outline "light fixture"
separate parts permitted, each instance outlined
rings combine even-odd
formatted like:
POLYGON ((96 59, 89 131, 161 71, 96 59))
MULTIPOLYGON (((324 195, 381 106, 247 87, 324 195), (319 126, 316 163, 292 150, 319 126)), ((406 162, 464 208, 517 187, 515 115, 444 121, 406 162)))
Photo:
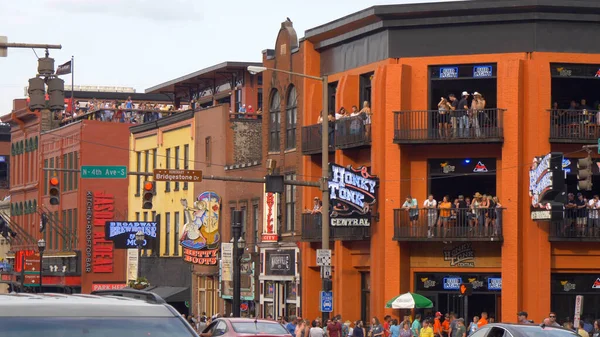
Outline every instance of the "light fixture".
POLYGON ((38 240, 37 244, 40 251, 41 252, 43 252, 45 250, 46 246, 46 241, 43 239, 39 239, 41 240, 38 240))
POLYGON ((266 67, 258 66, 248 66, 247 69, 250 74, 254 75, 258 73, 260 73, 268 69, 266 67))

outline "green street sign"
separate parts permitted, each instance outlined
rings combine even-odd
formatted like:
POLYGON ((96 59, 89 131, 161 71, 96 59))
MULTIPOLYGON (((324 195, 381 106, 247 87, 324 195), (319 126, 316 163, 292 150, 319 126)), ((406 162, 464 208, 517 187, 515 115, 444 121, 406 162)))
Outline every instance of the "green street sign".
POLYGON ((81 166, 81 178, 88 179, 127 179, 127 166, 99 166, 81 166))

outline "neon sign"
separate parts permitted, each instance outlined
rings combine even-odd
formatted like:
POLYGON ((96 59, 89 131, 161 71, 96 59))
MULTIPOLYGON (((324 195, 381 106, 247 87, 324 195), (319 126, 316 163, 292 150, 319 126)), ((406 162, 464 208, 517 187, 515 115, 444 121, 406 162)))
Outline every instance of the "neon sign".
POLYGON ((376 196, 378 189, 379 182, 378 178, 371 175, 366 167, 353 168, 349 165, 347 168, 334 164, 330 164, 331 178, 328 183, 332 208, 331 215, 331 226, 371 226, 371 213, 372 207, 376 202, 376 196))

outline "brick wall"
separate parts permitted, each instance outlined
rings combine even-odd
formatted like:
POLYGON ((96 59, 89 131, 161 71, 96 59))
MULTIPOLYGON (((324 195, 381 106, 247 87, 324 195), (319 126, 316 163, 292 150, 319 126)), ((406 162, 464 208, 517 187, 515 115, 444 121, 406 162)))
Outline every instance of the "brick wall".
POLYGON ((230 126, 233 131, 233 164, 239 164, 248 163, 256 161, 261 161, 262 155, 262 124, 261 120, 241 120, 237 121, 231 121, 230 126))

